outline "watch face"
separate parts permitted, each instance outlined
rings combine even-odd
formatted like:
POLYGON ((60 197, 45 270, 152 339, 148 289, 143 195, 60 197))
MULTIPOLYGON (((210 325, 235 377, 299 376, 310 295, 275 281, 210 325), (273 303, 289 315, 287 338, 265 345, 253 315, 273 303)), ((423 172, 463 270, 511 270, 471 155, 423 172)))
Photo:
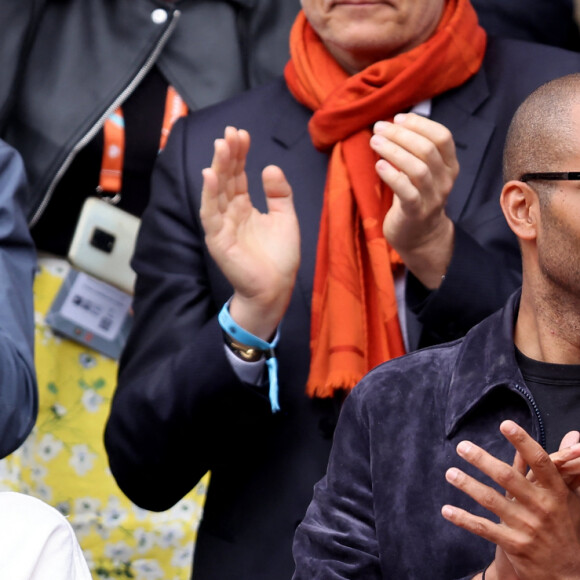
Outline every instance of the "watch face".
POLYGON ((239 349, 238 352, 239 354, 244 360, 249 361, 256 360, 261 356, 258 350, 251 348, 247 348, 249 349, 239 349))
POLYGON ((263 353, 259 348, 252 347, 239 343, 233 339, 229 335, 225 335, 225 339, 226 343, 229 348, 237 357, 246 362, 256 362, 262 358, 263 353))

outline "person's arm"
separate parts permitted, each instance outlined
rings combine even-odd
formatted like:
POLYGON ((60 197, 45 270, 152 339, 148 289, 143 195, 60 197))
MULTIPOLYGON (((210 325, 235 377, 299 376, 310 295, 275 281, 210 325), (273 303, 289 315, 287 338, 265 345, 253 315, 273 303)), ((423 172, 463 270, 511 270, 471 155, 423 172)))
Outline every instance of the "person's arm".
POLYGON ((394 191, 393 203, 384 220, 383 231, 388 242, 398 253, 407 267, 427 289, 438 288, 451 260, 454 241, 454 225, 445 212, 445 205, 459 171, 452 134, 444 126, 420 115, 412 113, 396 116, 393 123, 378 122, 375 126, 374 135, 371 139, 371 146, 381 157, 375 166, 380 178, 394 191))
MULTIPOLYGON (((132 331, 120 362, 119 379, 105 433, 105 442, 112 472, 123 491, 138 505, 153 510, 167 509, 189 491, 208 470, 258 455, 268 444, 268 433, 273 420, 267 387, 246 384, 238 378, 227 358, 223 332, 216 318, 224 303, 234 294, 231 306, 231 317, 249 332, 264 336, 274 331, 282 314, 264 313, 255 324, 243 307, 252 306, 251 296, 253 276, 241 274, 243 285, 237 292, 209 254, 200 217, 201 166, 194 174, 191 165, 197 156, 188 151, 187 122, 177 122, 166 146, 158 161, 153 176, 151 201, 144 214, 133 263, 137 278, 134 306, 135 316, 132 331)), ((268 217, 253 210, 247 196, 222 194, 212 184, 228 182, 216 165, 230 166, 221 156, 228 147, 227 139, 218 141, 214 160, 209 175, 209 202, 219 215, 205 205, 203 219, 209 230, 213 254, 226 270, 232 265, 237 269, 244 263, 262 270, 272 268, 274 259, 266 260, 262 256, 274 251, 275 243, 246 238, 253 258, 247 259, 228 228, 249 225, 241 216, 222 211, 231 201, 248 219, 260 221, 258 228, 267 228, 268 217), (226 226, 225 235, 220 235, 222 225, 226 226)), ((266 282, 264 286, 271 306, 283 296, 267 292, 277 285, 266 282)), ((274 231, 290 240, 288 231, 278 224, 274 231)), ((234 166, 243 171, 243 153, 234 166)), ((234 183, 240 174, 233 168, 234 183)), ((278 198, 273 203, 283 204, 285 200, 278 198)), ((208 140, 210 162, 212 142, 208 140)))
POLYGON ((369 580, 383 578, 380 567, 378 542, 376 534, 370 454, 369 429, 361 415, 360 409, 353 391, 343 405, 335 433, 326 476, 315 486, 313 498, 304 518, 296 531, 293 547, 293 551, 296 567, 293 580, 309 580, 313 578, 340 580, 359 578, 369 580))
POLYGON ((0 509, 3 517, 0 523, 0 543, 2 547, 0 554, 0 570, 3 578, 25 578, 31 580, 46 578, 65 578, 69 580, 91 580, 91 574, 75 533, 69 520, 55 508, 34 497, 22 493, 10 492, 0 492, 0 509))
POLYGON ((263 170, 263 182, 269 213, 263 214, 254 208, 249 197, 245 163, 250 144, 250 135, 245 131, 227 127, 223 139, 216 140, 212 166, 203 170, 204 184, 200 214, 209 252, 234 289, 229 311, 235 322, 245 330, 266 341, 271 339, 287 308, 294 286, 300 259, 299 250, 300 244, 298 223, 292 201, 292 191, 281 170, 273 165, 263 170))
POLYGON ((488 200, 479 206, 474 216, 464 216, 460 223, 453 223, 446 212, 446 205, 460 168, 458 164, 452 135, 446 127, 420 115, 412 113, 395 117, 395 123, 377 123, 371 145, 381 157, 377 164, 377 170, 381 178, 394 192, 393 205, 385 217, 383 229, 387 240, 400 255, 407 269, 405 303, 421 323, 427 344, 444 342, 460 337, 475 324, 502 306, 507 298, 521 284, 521 265, 516 240, 506 223, 497 200, 490 190, 488 200))
POLYGON ((0 141, 0 427, 0 457, 4 457, 20 446, 34 425, 38 407, 38 397, 33 355, 34 347, 34 326, 32 288, 36 266, 36 255, 20 203, 25 193, 26 186, 24 169, 21 158, 11 147, 0 141))
POLYGON ((446 476, 449 483, 464 492, 500 518, 501 523, 495 523, 485 518, 476 516, 454 506, 443 506, 442 515, 454 524, 492 542, 497 545, 496 557, 486 572, 486 580, 546 579, 570 579, 580 577, 580 498, 568 485, 549 456, 534 439, 512 421, 504 421, 500 427, 501 432, 511 442, 518 454, 513 465, 506 464, 472 443, 465 441, 459 444, 457 450, 461 457, 490 477, 507 491, 505 496, 456 468, 449 469, 446 476), (525 475, 525 465, 530 467, 535 481, 525 475))

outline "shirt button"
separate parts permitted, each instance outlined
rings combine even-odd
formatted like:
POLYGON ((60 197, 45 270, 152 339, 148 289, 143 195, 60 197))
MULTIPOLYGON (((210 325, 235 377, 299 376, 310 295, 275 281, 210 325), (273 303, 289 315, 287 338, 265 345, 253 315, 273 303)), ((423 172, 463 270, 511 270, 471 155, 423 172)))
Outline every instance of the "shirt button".
POLYGON ((162 24, 166 21, 168 17, 167 12, 163 9, 158 8, 160 9, 156 9, 152 12, 151 17, 152 21, 156 24, 162 24))

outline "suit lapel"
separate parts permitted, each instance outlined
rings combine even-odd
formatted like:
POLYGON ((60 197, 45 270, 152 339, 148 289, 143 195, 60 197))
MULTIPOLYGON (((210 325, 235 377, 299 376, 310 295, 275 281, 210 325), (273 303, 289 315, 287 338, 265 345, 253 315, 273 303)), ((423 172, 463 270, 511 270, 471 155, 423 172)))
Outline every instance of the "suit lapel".
POLYGON ((301 244, 301 263, 295 288, 300 291, 308 312, 310 313, 312 291, 320 220, 328 159, 328 155, 316 150, 312 144, 307 128, 307 124, 312 112, 298 104, 292 99, 291 103, 284 107, 277 122, 273 124, 272 140, 283 147, 283 152, 278 162, 292 186, 294 197, 294 203, 300 226, 301 244))
POLYGON ((445 126, 452 132, 455 143, 460 170, 447 204, 447 213, 454 222, 458 221, 473 188, 488 145, 495 128, 495 123, 475 116, 475 112, 489 98, 489 90, 483 69, 461 87, 444 96, 434 100, 432 118, 445 126))

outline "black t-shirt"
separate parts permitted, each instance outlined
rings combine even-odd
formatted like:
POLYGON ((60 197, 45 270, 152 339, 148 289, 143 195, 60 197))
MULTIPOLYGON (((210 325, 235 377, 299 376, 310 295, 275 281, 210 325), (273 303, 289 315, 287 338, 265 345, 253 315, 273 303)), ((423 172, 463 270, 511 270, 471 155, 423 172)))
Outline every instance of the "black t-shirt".
MULTIPOLYGON (((168 84, 159 71, 154 67, 144 78, 135 90, 122 105, 125 123, 125 153, 122 182, 121 199, 118 206, 134 215, 141 216, 149 200, 151 172, 158 152, 168 84)), ((58 184, 46 209, 38 222, 32 229, 32 235, 39 250, 62 256, 66 256, 82 206, 86 198, 95 195, 99 180, 103 148, 103 131, 101 130, 91 142, 78 153, 65 174, 58 184)))
POLYGON ((516 349, 516 358, 525 381, 532 394, 540 412, 546 435, 546 450, 550 453, 558 450, 562 437, 571 430, 580 430, 580 365, 554 364, 537 361, 527 357, 516 349))

